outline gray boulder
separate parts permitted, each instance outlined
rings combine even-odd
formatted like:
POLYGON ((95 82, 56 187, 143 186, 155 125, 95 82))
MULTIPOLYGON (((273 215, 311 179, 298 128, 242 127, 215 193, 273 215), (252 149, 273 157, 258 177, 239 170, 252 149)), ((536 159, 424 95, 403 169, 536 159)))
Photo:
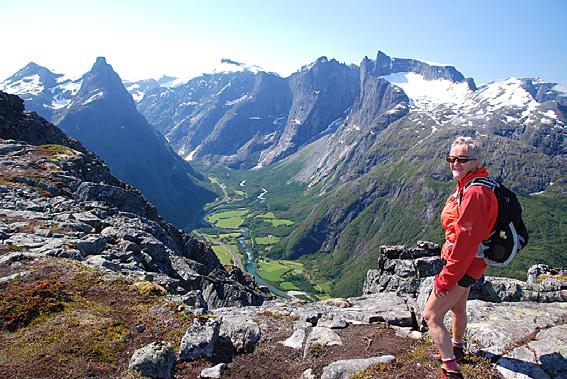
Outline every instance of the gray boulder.
POLYGON ((377 293, 354 298, 347 299, 353 305, 349 308, 343 309, 341 313, 349 323, 355 324, 358 323, 365 323, 386 322, 392 325, 401 326, 413 326, 413 316, 405 298, 399 296, 395 293, 377 293))
POLYGON ((261 330, 258 324, 250 318, 241 316, 243 317, 227 317, 221 319, 221 324, 219 336, 229 338, 237 353, 249 353, 253 352, 256 345, 260 339, 261 335, 261 330))
POLYGON ((384 355, 384 356, 361 359, 341 360, 333 363, 325 367, 322 374, 321 379, 346 379, 358 372, 365 370, 374 365, 388 363, 395 361, 395 357, 390 355, 384 355))
POLYGON ((83 263, 100 269, 104 269, 112 271, 118 271, 120 266, 116 264, 111 261, 110 261, 99 255, 89 256, 85 261, 84 259, 83 263))
POLYGON ((343 329, 347 327, 348 326, 348 322, 347 322, 345 317, 341 315, 338 315, 334 316, 330 323, 329 327, 332 329, 343 329))
POLYGON ((80 240, 73 240, 69 242, 77 248, 81 253, 84 257, 91 255, 100 254, 105 249, 106 245, 106 241, 105 237, 97 236, 89 236, 88 238, 80 240))
POLYGON ((323 347, 328 346, 338 345, 342 345, 341 337, 329 328, 319 327, 313 327, 305 343, 304 358, 306 358, 309 354, 311 349, 317 346, 323 347))
POLYGON ((383 292, 394 292, 405 295, 416 296, 420 287, 421 282, 427 277, 437 274, 442 268, 443 262, 439 256, 439 246, 430 243, 420 242, 423 247, 411 248, 407 248, 404 246, 381 246, 380 255, 378 259, 378 269, 372 269, 368 271, 366 279, 363 286, 363 294, 369 294, 383 292))
POLYGON ((149 344, 134 352, 129 363, 129 369, 137 371, 143 375, 152 378, 168 379, 172 377, 172 373, 175 362, 175 354, 170 343, 162 341, 149 344))
POLYGON ((303 343, 306 334, 304 329, 298 329, 294 331, 294 333, 290 337, 283 341, 277 342, 287 347, 289 347, 293 349, 298 349, 303 347, 303 343))
POLYGON ((201 358, 210 358, 213 356, 214 350, 219 334, 220 324, 217 320, 209 319, 205 321, 196 318, 192 326, 189 327, 182 339, 179 354, 179 359, 187 361, 192 361, 201 358))
POLYGON ((200 378, 217 379, 222 377, 222 375, 223 371, 227 368, 227 364, 225 363, 220 363, 212 367, 202 370, 200 374, 200 378))

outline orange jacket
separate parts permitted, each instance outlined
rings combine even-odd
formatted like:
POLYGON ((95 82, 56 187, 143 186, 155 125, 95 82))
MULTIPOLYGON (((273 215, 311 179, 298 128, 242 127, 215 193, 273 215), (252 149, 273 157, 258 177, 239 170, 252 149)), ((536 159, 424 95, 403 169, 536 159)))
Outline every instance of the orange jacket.
POLYGON ((441 221, 445 234, 446 241, 442 248, 441 256, 447 262, 440 273, 435 277, 435 285, 438 291, 446 292, 458 283, 465 274, 479 280, 486 270, 486 263, 484 258, 476 258, 478 248, 483 240, 488 239, 496 220, 498 212, 498 204, 494 192, 489 188, 479 185, 470 186, 463 193, 460 206, 458 200, 459 192, 473 179, 479 177, 488 177, 488 172, 482 167, 467 175, 458 182, 456 192, 449 197, 441 215, 441 221))

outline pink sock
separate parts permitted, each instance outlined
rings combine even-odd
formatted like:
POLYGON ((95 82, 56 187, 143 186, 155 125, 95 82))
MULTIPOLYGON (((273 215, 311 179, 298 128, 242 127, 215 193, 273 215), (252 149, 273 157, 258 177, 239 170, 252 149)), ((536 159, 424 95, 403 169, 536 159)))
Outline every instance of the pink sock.
POLYGON ((463 342, 457 342, 453 340, 452 341, 452 346, 455 347, 459 348, 463 348, 463 342))
POLYGON ((442 359, 443 364, 446 369, 452 371, 459 371, 459 370, 455 357, 453 356, 452 358, 448 359, 442 359))

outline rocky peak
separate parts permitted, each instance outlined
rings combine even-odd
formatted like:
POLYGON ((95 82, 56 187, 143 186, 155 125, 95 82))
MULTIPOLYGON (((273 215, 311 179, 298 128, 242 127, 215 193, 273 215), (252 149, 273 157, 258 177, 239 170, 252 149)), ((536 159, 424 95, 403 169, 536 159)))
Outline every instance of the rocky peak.
POLYGON ((281 136, 275 145, 263 151, 260 160, 260 165, 266 165, 282 159, 292 154, 305 144, 335 131, 348 112, 359 92, 359 87, 357 82, 358 68, 353 67, 340 63, 334 59, 329 60, 325 57, 321 57, 313 63, 302 67, 302 70, 293 74, 288 78, 293 97, 292 103, 287 115, 287 122, 281 136))
POLYGON ((567 88, 562 90, 562 87, 556 83, 552 82, 546 82, 538 78, 522 78, 521 81, 521 87, 527 91, 534 99, 540 103, 548 101, 556 101, 560 105, 567 106, 567 88))
POLYGON ((40 81, 46 86, 51 87, 55 82, 56 78, 63 76, 62 74, 57 74, 53 72, 47 68, 39 65, 34 62, 30 62, 20 70, 13 75, 8 80, 14 81, 17 80, 34 75, 39 75, 40 81))
POLYGON ((425 80, 433 80, 444 79, 449 80, 455 83, 466 81, 468 83, 471 90, 476 90, 476 86, 472 78, 466 79, 455 67, 446 65, 438 65, 414 59, 392 58, 379 50, 375 61, 374 74, 377 76, 386 76, 392 74, 404 72, 411 72, 422 75, 425 80))
POLYGON ((132 98, 125 88, 120 77, 113 69, 111 65, 107 63, 105 57, 98 57, 95 62, 90 71, 84 75, 81 87, 77 94, 78 101, 74 101, 73 105, 77 106, 84 105, 99 98, 106 97, 111 97, 113 102, 120 102, 124 106, 128 106, 135 110, 135 104, 132 98))

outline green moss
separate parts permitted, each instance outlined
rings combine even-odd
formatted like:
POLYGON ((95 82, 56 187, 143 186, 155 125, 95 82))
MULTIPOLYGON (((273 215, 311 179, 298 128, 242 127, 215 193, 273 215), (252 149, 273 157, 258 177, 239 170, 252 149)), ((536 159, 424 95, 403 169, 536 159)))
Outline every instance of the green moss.
POLYGON ((60 160, 66 160, 71 159, 82 154, 82 153, 71 148, 62 145, 52 144, 42 145, 38 146, 37 150, 38 154, 46 156, 50 158, 54 158, 60 160))

